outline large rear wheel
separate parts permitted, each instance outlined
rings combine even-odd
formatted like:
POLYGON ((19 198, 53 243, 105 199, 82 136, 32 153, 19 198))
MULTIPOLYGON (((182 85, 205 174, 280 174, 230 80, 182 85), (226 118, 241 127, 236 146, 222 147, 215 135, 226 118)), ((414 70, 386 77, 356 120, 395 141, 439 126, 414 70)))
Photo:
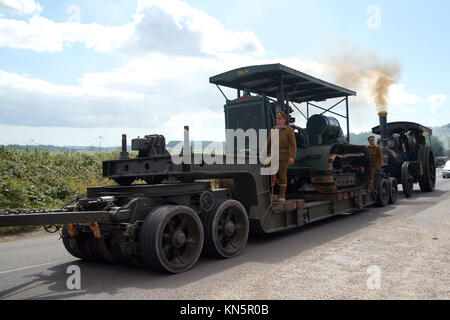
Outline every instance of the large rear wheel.
POLYGON ((389 179, 389 186, 390 188, 389 199, 388 203, 390 204, 394 204, 397 202, 398 194, 398 183, 396 178, 392 177, 390 178, 389 179))
POLYGON ((422 174, 419 178, 419 185, 422 192, 430 192, 435 190, 436 178, 436 168, 434 155, 429 146, 426 146, 419 151, 418 157, 422 164, 422 168, 423 170, 422 174))
POLYGON ((388 180, 383 178, 379 182, 377 186, 376 201, 376 205, 380 207, 385 207, 388 203, 390 195, 390 189, 389 185, 388 180))
POLYGON ((405 161, 402 165, 402 187, 404 195, 408 198, 412 196, 413 191, 414 179, 412 175, 411 174, 411 170, 409 162, 405 161))
POLYGON ((210 256, 224 258, 229 258, 239 255, 244 248, 248 239, 249 229, 249 222, 247 213, 243 205, 239 202, 235 200, 217 200, 211 212, 205 215, 203 219, 204 223, 205 239, 204 252, 210 256))
POLYGON ((151 267, 155 269, 172 273, 179 273, 187 271, 195 265, 202 251, 204 237, 202 223, 196 212, 190 208, 185 206, 162 206, 153 210, 145 219, 140 232, 140 250, 143 260, 151 267))

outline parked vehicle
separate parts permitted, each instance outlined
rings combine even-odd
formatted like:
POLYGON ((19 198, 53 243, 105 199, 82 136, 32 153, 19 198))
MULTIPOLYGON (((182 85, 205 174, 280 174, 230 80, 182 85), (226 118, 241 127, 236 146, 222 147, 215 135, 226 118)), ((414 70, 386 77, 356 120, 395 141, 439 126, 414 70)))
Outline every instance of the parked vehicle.
POLYGON ((448 160, 445 164, 442 170, 443 179, 444 178, 449 178, 450 176, 450 160, 448 160))
POLYGON ((446 157, 437 157, 436 160, 436 167, 443 167, 447 161, 449 159, 446 157))

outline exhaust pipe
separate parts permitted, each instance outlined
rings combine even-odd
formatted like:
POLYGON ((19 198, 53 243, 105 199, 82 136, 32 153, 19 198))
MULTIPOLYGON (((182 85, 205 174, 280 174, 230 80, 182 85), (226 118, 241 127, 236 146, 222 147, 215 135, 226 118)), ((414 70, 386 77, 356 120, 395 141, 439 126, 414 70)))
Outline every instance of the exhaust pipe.
POLYGON ((122 146, 120 155, 119 159, 122 160, 126 160, 130 158, 129 155, 129 153, 127 151, 127 139, 126 134, 122 134, 122 146))
POLYGON ((387 115, 388 113, 384 111, 378 113, 380 124, 380 131, 381 141, 381 145, 383 148, 386 147, 387 141, 389 137, 388 131, 387 128, 387 115))

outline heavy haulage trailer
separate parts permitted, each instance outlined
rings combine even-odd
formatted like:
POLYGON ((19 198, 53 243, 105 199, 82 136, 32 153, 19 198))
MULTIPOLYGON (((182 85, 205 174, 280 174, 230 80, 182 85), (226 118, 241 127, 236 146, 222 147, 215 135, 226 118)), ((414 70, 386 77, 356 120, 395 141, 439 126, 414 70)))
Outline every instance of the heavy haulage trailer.
POLYGON ((271 233, 301 226, 321 219, 375 205, 383 206, 396 200, 397 186, 386 171, 377 171, 375 189, 367 189, 370 167, 367 147, 348 144, 349 128, 348 99, 357 93, 310 76, 279 64, 271 64, 236 69, 210 78, 210 83, 215 84, 223 94, 220 86, 236 89, 237 99, 227 99, 224 107, 226 129, 271 129, 275 124, 275 115, 280 109, 285 112, 295 133, 297 145, 297 158, 288 171, 288 187, 285 202, 277 201, 277 187, 272 176, 261 174, 262 164, 251 158, 260 155, 259 144, 255 151, 246 140, 244 149, 234 148, 233 165, 227 162, 224 155, 215 155, 216 159, 223 156, 223 160, 209 165, 202 161, 175 163, 167 150, 164 137, 159 135, 151 135, 132 140, 132 149, 140 152, 131 159, 127 151, 126 135, 122 137, 122 151, 119 159, 103 161, 103 176, 114 180, 119 185, 87 188, 87 197, 56 211, 50 212, 37 212, 5 211, 0 216, 0 226, 27 225, 61 225, 62 241, 68 252, 80 259, 130 264, 175 273, 183 272, 193 267, 202 253, 221 258, 229 258, 240 254, 245 247, 249 233, 271 233), (294 106, 307 121, 306 129, 296 126, 292 116, 294 106), (346 119, 347 133, 346 138, 337 120, 324 114, 335 115, 346 119), (324 107, 317 103, 339 97, 338 103, 324 107), (334 111, 336 106, 345 102, 345 115, 334 111), (219 188, 211 188, 211 179, 219 183, 219 188), (296 104, 306 103, 306 110, 301 110, 296 104), (312 109, 321 110, 321 114, 310 115, 312 109), (147 184, 131 184, 139 179, 144 180, 147 184))

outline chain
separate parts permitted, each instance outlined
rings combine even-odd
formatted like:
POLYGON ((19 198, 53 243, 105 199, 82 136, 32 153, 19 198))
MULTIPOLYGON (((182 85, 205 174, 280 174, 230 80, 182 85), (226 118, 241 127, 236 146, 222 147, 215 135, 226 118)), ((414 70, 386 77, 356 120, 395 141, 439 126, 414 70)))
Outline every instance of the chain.
POLYGON ((14 208, 16 209, 12 209, 0 210, 0 214, 6 215, 17 214, 25 214, 44 213, 65 212, 67 212, 67 209, 46 209, 44 208, 34 209, 14 208))
POLYGON ((66 208, 66 207, 71 204, 78 201, 80 199, 78 198, 77 198, 66 204, 63 208, 59 209, 45 209, 47 208, 30 209, 20 208, 0 210, 0 214, 6 215, 15 214, 24 214, 45 213, 66 212, 70 211, 66 208))

